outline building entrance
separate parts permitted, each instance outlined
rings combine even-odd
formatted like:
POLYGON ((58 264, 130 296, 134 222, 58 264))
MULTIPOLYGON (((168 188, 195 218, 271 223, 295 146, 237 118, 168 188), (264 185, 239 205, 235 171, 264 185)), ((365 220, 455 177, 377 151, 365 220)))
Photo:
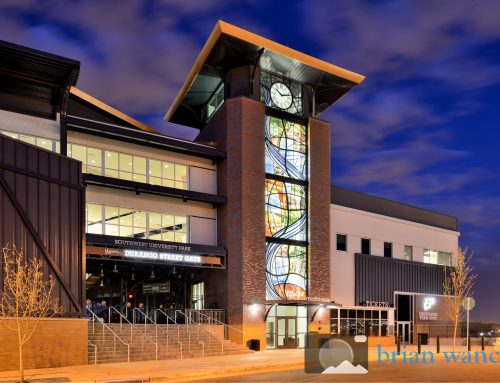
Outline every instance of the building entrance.
MULTIPOLYGON (((132 322, 135 318, 127 312, 135 308, 140 309, 150 318, 154 320, 156 312, 159 308, 173 316, 175 311, 196 307, 203 308, 203 295, 194 297, 191 291, 193 278, 197 278, 200 269, 165 265, 153 265, 135 262, 87 259, 87 269, 86 298, 90 300, 96 312, 103 311, 103 305, 107 307, 113 307, 127 317, 132 322)), ((167 318, 160 316, 159 322, 167 318)), ((105 319, 116 320, 114 317, 110 318, 105 319)), ((101 315, 106 315, 104 311, 101 315)))
POLYGON ((400 336, 403 343, 412 343, 412 323, 410 322, 398 322, 397 325, 397 335, 399 338, 400 336))
POLYGON ((297 348, 297 319, 288 317, 276 317, 277 329, 277 338, 276 340, 277 348, 280 349, 297 348))

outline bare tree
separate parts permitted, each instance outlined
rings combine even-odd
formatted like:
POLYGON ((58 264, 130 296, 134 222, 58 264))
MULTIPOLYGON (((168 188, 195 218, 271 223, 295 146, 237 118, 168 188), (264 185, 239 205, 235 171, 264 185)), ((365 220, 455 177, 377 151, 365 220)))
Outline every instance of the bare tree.
POLYGON ((446 296, 446 308, 448 316, 452 321, 454 326, 453 345, 453 352, 456 348, 457 330, 464 313, 464 309, 461 302, 466 298, 472 296, 473 287, 477 277, 470 262, 472 255, 465 249, 458 248, 456 253, 452 255, 451 269, 445 268, 445 280, 443 286, 443 291, 446 296))
POLYGON ((3 285, 0 294, 0 304, 1 320, 8 329, 17 333, 18 341, 20 382, 24 383, 23 347, 30 339, 34 333, 41 318, 62 314, 63 310, 58 300, 51 297, 55 282, 52 276, 46 277, 42 271, 43 261, 34 258, 27 260, 24 256, 23 251, 16 248, 7 246, 3 250, 3 285))

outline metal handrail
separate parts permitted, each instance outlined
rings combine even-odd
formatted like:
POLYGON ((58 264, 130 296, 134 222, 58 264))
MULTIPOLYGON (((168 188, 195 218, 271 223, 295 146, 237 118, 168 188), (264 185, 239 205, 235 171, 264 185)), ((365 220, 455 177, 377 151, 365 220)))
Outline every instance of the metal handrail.
MULTIPOLYGON (((120 327, 121 329, 123 324, 121 320, 125 320, 130 326, 130 334, 131 342, 133 337, 132 330, 134 330, 140 333, 142 342, 142 352, 144 349, 144 341, 147 337, 149 339, 147 334, 136 328, 135 324, 131 323, 121 312, 111 305, 109 308, 109 321, 111 321, 111 310, 113 310, 119 315, 120 319, 120 327)), ((154 342, 150 340, 150 341, 155 347, 155 360, 158 360, 158 350, 157 333, 156 335, 155 342, 154 342)))
MULTIPOLYGON (((158 329, 159 327, 161 333, 166 335, 167 337, 167 348, 166 350, 168 354, 169 345, 169 341, 168 326, 166 333, 163 330, 157 323, 157 322, 150 317, 146 314, 138 309, 139 308, 135 308, 132 310, 137 310, 144 316, 144 320, 145 332, 147 332, 147 321, 148 321, 155 326, 155 333, 157 343, 158 341, 158 329)), ((177 343, 180 344, 181 356, 182 358, 182 344, 179 340, 179 330, 178 332, 178 336, 177 343)), ((133 318, 135 322, 135 311, 133 311, 133 318)), ((171 319, 165 312, 164 315, 171 319)))
POLYGON ((228 333, 228 329, 232 329, 239 332, 243 335, 243 339, 245 339, 245 337, 246 333, 243 331, 232 326, 230 326, 224 323, 214 319, 200 312, 196 313, 203 316, 206 316, 209 320, 208 326, 209 325, 210 327, 211 321, 214 321, 219 324, 224 326, 225 331, 225 337, 227 340, 228 333))
POLYGON ((158 309, 154 310, 154 320, 157 325, 157 312, 159 312, 167 318, 167 328, 166 326, 167 332, 167 338, 168 336, 169 329, 168 325, 169 320, 173 322, 173 324, 176 324, 177 326, 177 340, 179 343, 180 335, 180 328, 177 324, 173 318, 172 318, 162 310, 161 309, 158 309))
MULTIPOLYGON (((216 340, 221 342, 221 354, 223 357, 224 353, 224 340, 222 340, 218 338, 213 334, 209 331, 205 330, 200 324, 195 322, 184 313, 180 310, 176 310, 175 312, 175 316, 177 316, 177 312, 178 312, 183 316, 184 316, 186 320, 185 324, 187 328, 189 322, 191 322, 195 325, 197 326, 198 332, 198 342, 200 341, 199 337, 199 333, 200 329, 208 335, 208 339, 209 345, 208 343, 209 350, 212 336, 216 340)), ((190 335, 188 331, 189 339, 189 345, 190 347, 191 337, 191 333, 190 335)), ((203 344, 203 355, 204 353, 204 342, 203 344)))
POLYGON ((93 344, 90 340, 88 340, 88 344, 94 348, 94 364, 97 364, 97 345, 93 344))
POLYGON ((127 362, 130 362, 130 345, 122 340, 112 329, 107 326, 103 320, 96 315, 93 311, 88 308, 85 309, 92 315, 93 329, 93 333, 95 333, 95 318, 103 327, 103 343, 104 341, 104 328, 105 328, 110 332, 113 334, 114 346, 114 353, 116 353, 116 339, 117 339, 122 343, 127 346, 127 362))
POLYGON ((158 312, 158 311, 164 315, 167 319, 172 321, 175 325, 176 324, 175 320, 169 316, 166 312, 160 309, 156 309, 154 310, 155 314, 155 322, 157 318, 156 317, 156 312, 158 312))

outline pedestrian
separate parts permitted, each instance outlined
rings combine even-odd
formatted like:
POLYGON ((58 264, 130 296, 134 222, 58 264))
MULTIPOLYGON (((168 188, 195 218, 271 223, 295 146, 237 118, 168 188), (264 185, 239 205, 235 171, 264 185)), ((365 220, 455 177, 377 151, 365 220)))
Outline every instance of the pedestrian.
POLYGON ((136 323, 145 323, 145 318, 146 320, 145 313, 144 303, 140 302, 137 309, 139 310, 135 310, 136 314, 135 319, 136 323))
POLYGON ((156 313, 156 323, 161 324, 166 324, 167 322, 167 318, 165 314, 164 304, 160 304, 158 309, 156 313), (158 312, 159 311, 161 312, 158 312))
POLYGON ((133 310, 132 303, 129 301, 127 301, 126 305, 125 305, 122 313, 125 318, 128 322, 132 323, 133 319, 133 310))
POLYGON ((98 317, 102 319, 105 322, 107 322, 108 318, 108 309, 107 302, 106 300, 102 300, 98 308, 98 317))
POLYGON ((84 317, 85 318, 90 319, 94 316, 92 314, 93 312, 93 305, 91 300, 90 299, 86 299, 86 302, 83 315, 84 317))

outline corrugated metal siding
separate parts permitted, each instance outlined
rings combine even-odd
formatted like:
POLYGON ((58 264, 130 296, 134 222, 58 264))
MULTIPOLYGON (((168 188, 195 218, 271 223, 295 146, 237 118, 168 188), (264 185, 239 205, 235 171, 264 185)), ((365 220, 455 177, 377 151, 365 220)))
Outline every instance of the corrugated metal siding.
POLYGON ((81 181, 81 163, 47 151, 0 135, 0 243, 2 247, 9 243, 23 248, 29 257, 40 257, 44 262, 44 275, 52 274, 56 281, 55 296, 59 298, 67 314, 80 312, 84 297, 85 267, 83 252, 83 209, 85 196, 81 181), (13 194, 14 202, 9 194, 13 194), (37 241, 38 236, 42 247, 37 241), (42 246, 47 251, 45 255, 42 246))
POLYGON ((443 285, 445 274, 443 266, 412 262, 396 259, 369 255, 355 254, 355 303, 358 305, 366 301, 370 301, 387 302, 392 305, 393 303, 393 291, 399 291, 429 294, 443 294, 443 285))

